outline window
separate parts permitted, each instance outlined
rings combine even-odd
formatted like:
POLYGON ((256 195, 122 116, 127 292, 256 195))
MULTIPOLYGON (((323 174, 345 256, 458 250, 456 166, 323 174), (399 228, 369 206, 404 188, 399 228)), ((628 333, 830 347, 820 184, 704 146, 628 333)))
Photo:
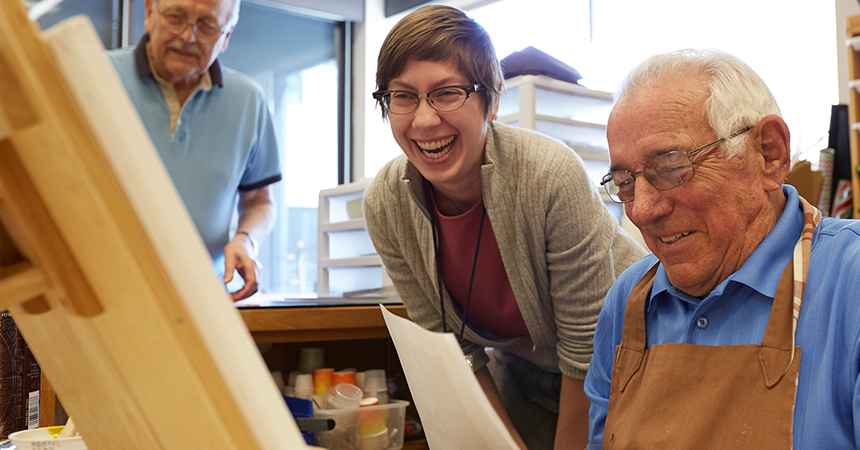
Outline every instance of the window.
MULTIPOLYGON (((262 86, 273 112, 280 145, 283 180, 272 186, 278 210, 274 231, 260 243, 260 258, 264 268, 260 288, 261 292, 295 294, 315 293, 317 274, 317 212, 320 190, 332 188, 347 180, 348 139, 345 135, 346 111, 344 98, 348 98, 346 56, 350 43, 350 23, 332 18, 335 9, 358 19, 363 11, 355 1, 321 5, 315 16, 281 2, 246 0, 241 5, 239 21, 231 37, 228 50, 219 57, 224 66, 246 74, 262 86)), ((129 45, 136 45, 144 33, 145 0, 67 0, 43 15, 38 22, 43 29, 73 15, 84 14, 92 20, 106 48, 118 48, 125 39, 129 45)), ((24 0, 28 7, 39 2, 24 0)))
MULTIPOLYGON (((120 46, 120 0, 65 0, 64 2, 52 8, 39 18, 38 23, 42 29, 46 29, 63 20, 73 16, 83 14, 90 18, 96 30, 106 49, 112 49, 120 46)), ((32 0, 24 0, 25 5, 29 8, 40 2, 32 0)))
POLYGON ((317 266, 317 212, 320 190, 335 187, 338 183, 343 141, 340 136, 344 116, 340 98, 344 93, 342 88, 344 23, 295 13, 272 4, 245 0, 242 4, 239 21, 232 36, 228 49, 220 58, 224 65, 250 76, 263 87, 272 109, 281 147, 282 181, 271 186, 278 209, 274 231, 260 243, 260 258, 263 268, 260 292, 293 294, 312 293, 316 291, 317 266))

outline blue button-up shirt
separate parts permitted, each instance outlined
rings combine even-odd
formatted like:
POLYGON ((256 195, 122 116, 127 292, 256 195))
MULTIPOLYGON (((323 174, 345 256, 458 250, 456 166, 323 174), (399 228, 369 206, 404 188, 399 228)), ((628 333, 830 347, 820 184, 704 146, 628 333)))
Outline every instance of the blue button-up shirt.
MULTIPOLYGON (((793 426, 794 449, 860 449, 860 221, 823 218, 814 234, 808 276, 796 334, 796 344, 802 348, 802 353, 793 426)), ((778 223, 737 272, 728 277, 704 298, 693 297, 672 286, 663 267, 658 268, 645 311, 647 346, 672 342, 705 345, 731 345, 758 344, 762 341, 780 276, 792 258, 794 247, 802 232, 803 216, 797 192, 792 186, 784 186, 788 204, 778 223)), ((649 254, 623 273, 608 293, 597 325, 594 342, 594 355, 585 382, 585 390, 591 402, 589 449, 600 449, 608 404, 615 348, 621 341, 625 308, 630 291, 658 258, 649 254)))

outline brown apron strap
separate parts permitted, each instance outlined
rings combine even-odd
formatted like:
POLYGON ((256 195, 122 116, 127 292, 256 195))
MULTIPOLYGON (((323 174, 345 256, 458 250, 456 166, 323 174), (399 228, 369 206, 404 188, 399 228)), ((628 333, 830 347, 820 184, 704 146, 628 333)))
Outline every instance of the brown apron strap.
POLYGON ((625 310, 622 340, 616 351, 614 366, 613 380, 618 380, 620 391, 624 390, 632 377, 640 369, 645 350, 646 342, 645 317, 644 319, 645 303, 652 285, 659 263, 655 263, 651 268, 639 281, 631 292, 625 310))
POLYGON ((783 272, 778 287, 773 307, 761 348, 760 361, 768 387, 773 387, 782 378, 796 357, 795 336, 797 322, 800 312, 808 271, 812 240, 815 231, 822 217, 821 212, 810 204, 803 198, 799 196, 799 206, 804 212, 804 225, 800 238, 794 248, 793 259, 783 272))
POLYGON ((794 343, 793 317, 794 313, 794 286, 793 265, 790 261, 784 270, 779 282, 767 326, 760 349, 759 358, 767 386, 772 387, 778 383, 792 364, 794 357, 793 347, 794 343))

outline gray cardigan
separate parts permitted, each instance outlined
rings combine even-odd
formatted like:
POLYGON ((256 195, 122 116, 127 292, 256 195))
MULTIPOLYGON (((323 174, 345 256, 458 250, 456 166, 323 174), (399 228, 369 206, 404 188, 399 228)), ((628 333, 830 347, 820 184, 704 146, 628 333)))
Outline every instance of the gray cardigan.
MULTIPOLYGON (((495 123, 489 129, 481 173, 484 203, 514 295, 529 332, 529 337, 498 339, 480 334, 467 325, 463 348, 475 371, 489 362, 483 347, 503 348, 551 372, 561 372, 573 378, 584 379, 591 358, 593 335, 605 294, 620 273, 646 253, 625 231, 605 207, 595 186, 588 180, 581 159, 562 143, 536 132, 495 123)), ((421 173, 402 154, 385 165, 367 188, 364 197, 364 210, 369 234, 412 320, 427 329, 440 332, 442 325, 435 268, 432 231, 421 173)), ((459 330, 461 322, 447 292, 443 288, 448 328, 459 330)))

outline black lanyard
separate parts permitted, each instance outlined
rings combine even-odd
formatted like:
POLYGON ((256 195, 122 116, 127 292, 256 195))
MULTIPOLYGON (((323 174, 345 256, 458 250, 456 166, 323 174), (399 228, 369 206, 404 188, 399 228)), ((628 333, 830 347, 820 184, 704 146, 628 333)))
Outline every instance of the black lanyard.
MULTIPOLYGON (((464 307, 462 322, 460 333, 458 338, 458 342, 462 342, 466 324, 473 284, 478 258, 486 212, 485 208, 482 204, 482 210, 477 239, 474 258, 468 288, 466 301, 464 307)), ((436 208, 434 199, 434 210, 430 213, 431 225, 433 233, 434 255, 435 259, 437 286, 438 286, 440 305, 442 317, 442 329, 443 333, 447 331, 446 322, 446 316, 442 285, 440 269, 440 261, 438 249, 438 243, 436 226, 435 222, 436 208)))

